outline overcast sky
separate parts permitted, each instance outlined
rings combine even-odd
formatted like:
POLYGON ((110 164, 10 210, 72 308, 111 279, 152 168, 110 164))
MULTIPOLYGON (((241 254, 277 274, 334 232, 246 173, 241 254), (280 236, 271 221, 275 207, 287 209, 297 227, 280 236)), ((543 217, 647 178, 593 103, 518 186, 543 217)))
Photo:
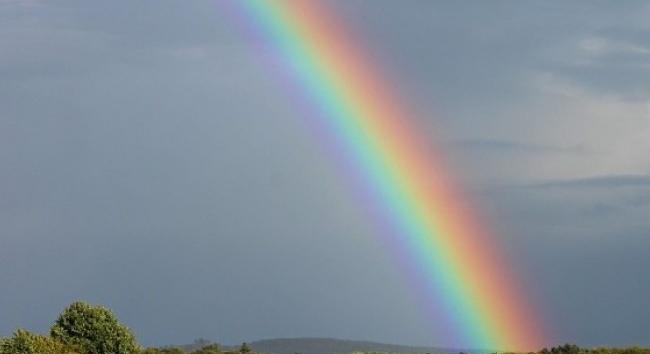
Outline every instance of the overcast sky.
MULTIPOLYGON (((219 8, 217 1, 76 1, 0 0, 0 335, 8 335, 16 326, 44 332, 64 306, 78 298, 113 308, 145 344, 184 343, 200 336, 227 343, 271 337, 322 336, 429 345, 451 345, 435 334, 436 322, 422 315, 402 272, 376 236, 335 166, 292 107, 280 85, 267 73, 248 37, 219 8)), ((555 341, 592 345, 650 344, 650 280, 650 4, 638 1, 510 1, 468 2, 351 0, 334 2, 336 11, 355 28, 402 93, 423 113, 420 124, 434 135, 499 235, 535 295, 555 341)))

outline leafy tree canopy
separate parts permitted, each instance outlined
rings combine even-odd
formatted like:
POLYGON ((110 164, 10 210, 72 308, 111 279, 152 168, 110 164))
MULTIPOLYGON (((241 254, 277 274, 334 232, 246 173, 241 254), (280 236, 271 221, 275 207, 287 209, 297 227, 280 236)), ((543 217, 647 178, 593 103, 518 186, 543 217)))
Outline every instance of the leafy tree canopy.
POLYGON ((34 334, 25 330, 19 329, 14 333, 13 337, 0 340, 0 354, 82 354, 73 347, 72 347, 50 337, 34 334))
POLYGON ((198 350, 193 352, 192 354, 221 354, 221 352, 219 346, 216 344, 212 344, 207 346, 206 346, 198 350))
POLYGON ((139 352, 139 348, 131 331, 119 322, 113 312, 103 306, 95 306, 82 302, 75 302, 65 309, 59 316, 50 331, 51 337, 66 344, 82 348, 84 354, 134 354, 139 352))

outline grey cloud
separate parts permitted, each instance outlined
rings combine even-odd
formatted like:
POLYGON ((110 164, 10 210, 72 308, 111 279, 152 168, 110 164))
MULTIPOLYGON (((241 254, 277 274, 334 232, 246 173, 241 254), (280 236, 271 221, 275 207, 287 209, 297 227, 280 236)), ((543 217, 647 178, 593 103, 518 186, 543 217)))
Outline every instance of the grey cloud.
MULTIPOLYGON (((552 180, 523 185, 507 185, 493 188, 488 193, 498 200, 508 200, 517 204, 524 201, 519 207, 533 211, 533 216, 542 213, 548 218, 556 220, 562 220, 568 226, 579 220, 583 226, 592 223, 597 226, 598 232, 607 232, 614 234, 622 232, 618 227, 635 229, 647 227, 644 214, 650 212, 648 200, 650 196, 650 176, 642 175, 612 175, 583 178, 552 180)), ((532 218, 527 222, 536 222, 532 218)))
MULTIPOLYGON (((650 93, 650 30, 638 28, 607 27, 575 40, 573 54, 569 56, 558 57, 559 63, 548 66, 547 70, 571 79, 583 86, 596 92, 614 95, 633 100, 647 100, 650 93), (568 59, 568 63, 561 63, 568 59)), ((565 48, 568 52, 572 52, 572 48, 565 48)))
POLYGON ((471 139, 469 140, 463 140, 452 142, 452 145, 457 148, 473 150, 479 152, 508 152, 519 153, 542 154, 588 154, 590 152, 583 148, 578 146, 572 147, 566 147, 527 143, 512 141, 488 139, 471 139))
POLYGON ((486 191, 484 211, 488 209, 492 220, 503 220, 501 235, 519 263, 526 265, 527 282, 551 320, 553 330, 559 338, 573 337, 577 341, 599 345, 617 343, 643 342, 645 334, 629 326, 627 339, 616 338, 612 333, 629 321, 642 321, 650 315, 650 311, 643 303, 642 297, 650 291, 650 286, 643 281, 650 242, 650 226, 647 221, 650 210, 650 182, 647 176, 608 176, 598 178, 566 180, 533 186, 504 186, 486 191), (590 312, 589 321, 581 322, 578 326, 570 324, 578 313, 590 312), (625 308, 625 303, 640 303, 633 309, 625 308), (589 308, 598 308, 591 313, 589 308))
POLYGON ((536 184, 529 186, 535 188, 579 188, 583 187, 588 188, 611 188, 634 187, 650 187, 650 176, 644 175, 616 175, 614 176, 601 176, 573 179, 549 181, 536 184))

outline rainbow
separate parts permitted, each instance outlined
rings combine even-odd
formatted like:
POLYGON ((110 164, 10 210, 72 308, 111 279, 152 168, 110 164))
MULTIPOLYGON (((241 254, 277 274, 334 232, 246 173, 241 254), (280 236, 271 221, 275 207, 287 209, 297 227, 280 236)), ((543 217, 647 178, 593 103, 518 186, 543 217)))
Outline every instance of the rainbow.
POLYGON ((504 263, 495 239, 470 211, 468 200, 455 184, 441 157, 434 153, 415 125, 414 115, 407 108, 404 100, 395 91, 369 55, 346 27, 323 2, 312 0, 289 1, 273 0, 234 0, 229 3, 252 26, 296 89, 297 94, 315 114, 309 115, 316 118, 362 182, 376 207, 404 257, 409 259, 426 293, 426 298, 445 310, 449 339, 434 333, 432 337, 466 347, 499 350, 522 350, 537 349, 545 342, 539 318, 525 299, 520 284, 511 268, 504 263))

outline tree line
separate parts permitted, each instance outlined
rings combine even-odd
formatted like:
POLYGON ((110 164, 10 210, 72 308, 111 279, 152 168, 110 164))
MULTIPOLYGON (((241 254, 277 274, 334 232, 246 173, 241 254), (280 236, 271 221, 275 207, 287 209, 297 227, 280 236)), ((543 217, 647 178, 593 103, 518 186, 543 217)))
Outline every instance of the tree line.
MULTIPOLYGON (((46 335, 37 334, 21 329, 16 330, 11 337, 0 338, 0 354, 187 354, 182 349, 170 347, 156 348, 146 348, 139 345, 132 331, 118 321, 114 313, 106 307, 92 305, 82 302, 75 302, 67 307, 58 317, 46 335)), ((582 348, 575 345, 568 344, 551 348, 545 348, 537 352, 531 352, 526 354, 650 354, 650 348, 631 347, 627 348, 582 348)), ((208 344, 190 353, 192 354, 253 354, 251 348, 245 342, 236 350, 223 351, 218 344, 208 344)), ((389 353, 358 353, 353 354, 391 354, 389 353)), ((506 354, 522 354, 520 353, 502 353, 506 354)))
MULTIPOLYGON (((58 317, 50 329, 48 335, 36 334, 23 329, 17 329, 11 337, 0 338, 0 354, 187 354, 183 350, 176 348, 146 348, 139 345, 132 331, 121 323, 110 309, 102 306, 96 306, 81 302, 75 302, 66 308, 58 317)), ((193 354, 248 354, 252 351, 245 342, 238 350, 222 352, 218 344, 209 344, 191 353, 193 354)))

